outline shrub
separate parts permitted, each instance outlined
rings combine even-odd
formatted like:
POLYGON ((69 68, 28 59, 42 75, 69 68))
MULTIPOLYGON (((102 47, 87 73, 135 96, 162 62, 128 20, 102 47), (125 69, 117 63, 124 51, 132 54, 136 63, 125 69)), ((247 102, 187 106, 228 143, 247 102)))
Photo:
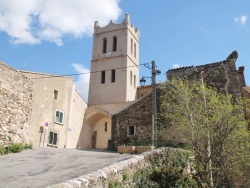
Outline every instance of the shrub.
POLYGON ((157 182, 158 186, 162 188, 176 188, 174 187, 183 188, 196 188, 198 187, 196 181, 189 176, 189 174, 184 171, 185 170, 181 168, 164 166, 156 169, 149 175, 150 180, 157 182))
POLYGON ((127 172, 126 171, 123 175, 123 181, 128 181, 129 179, 129 173, 127 172))
POLYGON ((32 144, 25 144, 24 147, 24 149, 32 149, 33 148, 32 144))
POLYGON ((109 188, 121 188, 123 184, 121 183, 123 182, 120 182, 116 180, 117 181, 113 181, 109 182, 109 188))
POLYGON ((10 152, 15 153, 22 152, 20 151, 24 150, 24 145, 21 143, 13 143, 9 145, 8 150, 10 152))
POLYGON ((2 146, 0 146, 0 156, 5 154, 5 148, 2 146))
POLYGON ((196 181, 187 173, 186 169, 188 165, 189 153, 187 152, 183 152, 182 150, 178 150, 174 151, 174 150, 167 149, 165 152, 165 156, 164 156, 162 161, 162 165, 157 166, 157 164, 155 167, 149 175, 148 178, 158 184, 157 188, 158 187, 165 188, 176 188, 174 187, 183 188, 194 188, 198 187, 196 181))

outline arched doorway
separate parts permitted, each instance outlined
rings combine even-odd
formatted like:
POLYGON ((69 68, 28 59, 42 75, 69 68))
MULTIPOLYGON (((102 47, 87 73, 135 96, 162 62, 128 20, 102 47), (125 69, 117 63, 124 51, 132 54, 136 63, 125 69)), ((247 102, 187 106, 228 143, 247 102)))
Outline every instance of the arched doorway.
POLYGON ((111 139, 111 115, 108 113, 99 109, 93 108, 88 108, 85 114, 84 125, 82 130, 80 136, 78 143, 78 148, 81 149, 88 149, 92 148, 103 149, 107 149, 108 145, 108 140, 111 139))

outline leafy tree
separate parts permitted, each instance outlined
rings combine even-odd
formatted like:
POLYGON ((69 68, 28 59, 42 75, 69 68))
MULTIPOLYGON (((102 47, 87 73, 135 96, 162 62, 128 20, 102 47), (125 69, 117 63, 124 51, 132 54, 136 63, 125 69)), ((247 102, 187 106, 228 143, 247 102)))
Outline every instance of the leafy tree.
POLYGON ((245 113, 248 125, 248 130, 250 130, 250 97, 246 98, 244 100, 245 113))
POLYGON ((163 137, 168 141, 176 144, 178 143, 182 143, 193 151, 195 159, 197 173, 202 181, 210 187, 216 187, 219 185, 223 185, 227 182, 229 177, 242 173, 243 169, 250 164, 249 139, 250 138, 249 133, 246 128, 246 122, 244 117, 243 102, 240 100, 233 99, 231 95, 219 93, 213 89, 207 87, 202 83, 195 83, 191 82, 186 79, 174 79, 164 84, 162 88, 160 111, 159 115, 161 122, 158 135, 163 137))

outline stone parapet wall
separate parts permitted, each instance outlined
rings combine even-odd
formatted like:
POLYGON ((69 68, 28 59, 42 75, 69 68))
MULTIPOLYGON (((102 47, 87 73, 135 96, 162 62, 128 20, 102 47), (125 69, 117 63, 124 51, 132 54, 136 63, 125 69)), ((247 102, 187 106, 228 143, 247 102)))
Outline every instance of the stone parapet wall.
MULTIPOLYGON (((134 187, 135 182, 131 181, 123 181, 126 173, 127 178, 132 180, 135 173, 148 167, 153 164, 150 162, 153 160, 157 162, 156 166, 161 166, 164 160, 161 160, 166 156, 168 151, 175 153, 177 150, 183 152, 189 152, 184 150, 172 148, 160 148, 150 152, 146 152, 139 155, 136 155, 132 158, 106 167, 89 174, 84 175, 74 179, 56 185, 52 185, 47 188, 88 188, 108 188, 110 183, 115 181, 123 183, 123 187, 134 187)), ((191 171, 190 165, 186 172, 190 173, 191 171)))
POLYGON ((29 143, 29 121, 31 113, 31 105, 33 93, 33 83, 18 71, 12 68, 1 62, 0 63, 0 122, 0 145, 5 147, 14 142, 18 142, 29 143))
POLYGON ((235 51, 230 54, 226 60, 214 63, 197 66, 184 67, 175 69, 170 69, 172 70, 167 71, 167 75, 168 79, 175 78, 181 78, 186 77, 190 80, 201 80, 201 72, 203 72, 202 77, 207 86, 217 89, 218 92, 231 94, 236 98, 240 98, 241 96, 241 89, 240 87, 244 86, 245 81, 244 78, 244 70, 241 68, 238 72, 235 65, 238 55, 239 54, 235 51), (240 76, 240 81, 239 79, 240 76))

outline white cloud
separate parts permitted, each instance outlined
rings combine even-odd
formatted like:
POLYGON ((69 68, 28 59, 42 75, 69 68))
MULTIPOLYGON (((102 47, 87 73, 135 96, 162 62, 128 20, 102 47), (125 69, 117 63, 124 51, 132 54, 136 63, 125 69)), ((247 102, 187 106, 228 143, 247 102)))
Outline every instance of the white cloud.
POLYGON ((34 44, 39 43, 44 40, 53 42, 60 46, 63 45, 62 39, 64 35, 71 35, 77 38, 86 35, 91 35, 93 30, 94 21, 98 20, 101 23, 106 24, 111 20, 116 20, 121 12, 120 8, 118 6, 119 0, 52 0, 44 0, 40 1, 34 0, 10 0, 6 1, 2 0, 0 3, 0 31, 6 32, 10 37, 13 44, 20 44, 24 43, 29 44, 34 44))
POLYGON ((79 64, 72 64, 72 65, 77 72, 80 73, 88 73, 86 74, 80 74, 77 81, 74 82, 75 86, 76 84, 76 89, 77 91, 87 103, 88 99, 88 95, 89 85, 90 73, 89 75, 90 70, 84 67, 83 65, 79 64))
POLYGON ((243 15, 239 17, 235 17, 234 20, 237 24, 238 22, 242 25, 244 25, 242 26, 246 25, 248 17, 246 16, 248 15, 243 15))
POLYGON ((180 65, 178 64, 173 64, 172 67, 175 68, 180 68, 180 65))

